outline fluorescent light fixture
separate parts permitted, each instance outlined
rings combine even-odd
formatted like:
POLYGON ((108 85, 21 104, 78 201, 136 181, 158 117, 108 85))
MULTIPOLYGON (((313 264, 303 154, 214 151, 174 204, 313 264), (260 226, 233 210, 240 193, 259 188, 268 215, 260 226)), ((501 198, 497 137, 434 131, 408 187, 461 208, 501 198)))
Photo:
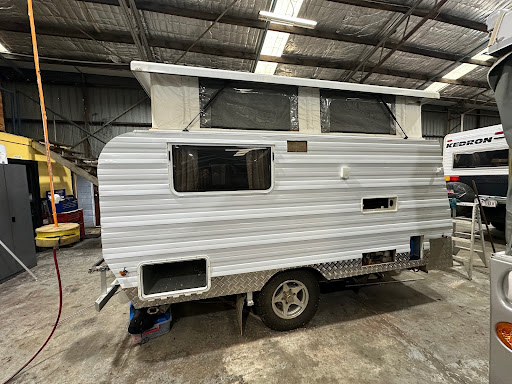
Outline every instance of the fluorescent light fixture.
MULTIPOLYGON (((443 76, 441 77, 445 79, 456 80, 466 75, 471 72, 479 66, 477 65, 468 63, 464 63, 459 65, 455 68, 443 76)), ((445 88, 449 85, 448 83, 434 82, 425 89, 427 91, 433 91, 438 92, 445 88)), ((484 49, 473 56, 471 58, 476 60, 487 61, 494 57, 487 54, 487 48, 484 49)))
POLYGON ((0 53, 8 53, 10 52, 1 42, 0 45, 0 53))
POLYGON ((464 76, 472 71, 478 67, 476 64, 463 63, 454 69, 443 76, 442 77, 446 79, 455 80, 456 80, 464 76))
POLYGON ((263 74, 273 75, 274 74, 278 64, 279 63, 260 61, 257 62, 256 68, 254 73, 263 74))
MULTIPOLYGON (((264 56, 270 56, 281 57, 284 51, 286 45, 289 38, 290 34, 276 31, 267 31, 265 39, 263 43, 261 54, 264 56)), ((281 15, 282 17, 296 19, 304 0, 277 0, 275 5, 274 12, 260 11, 260 19, 262 14, 281 15)), ((256 65, 255 73, 273 75, 277 67, 277 63, 260 61, 256 65)))
POLYGON ((449 85, 448 83, 434 82, 425 89, 425 91, 439 92, 440 91, 449 85))
POLYGON ((272 12, 264 11, 259 11, 259 19, 269 21, 275 23, 294 26, 312 29, 316 28, 317 22, 313 20, 305 19, 292 16, 289 16, 272 12))

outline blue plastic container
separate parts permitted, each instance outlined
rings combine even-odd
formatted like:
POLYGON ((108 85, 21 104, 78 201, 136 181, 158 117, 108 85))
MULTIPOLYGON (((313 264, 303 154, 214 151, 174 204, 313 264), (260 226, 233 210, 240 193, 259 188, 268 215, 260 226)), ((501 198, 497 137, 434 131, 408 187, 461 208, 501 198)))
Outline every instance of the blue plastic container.
MULTIPOLYGON (((169 307, 168 311, 159 315, 153 327, 149 329, 141 334, 137 334, 132 336, 132 340, 136 343, 142 344, 146 342, 151 339, 164 335, 170 331, 170 325, 172 320, 172 316, 169 307)), ((135 308, 130 301, 130 321, 132 320, 135 310, 135 308)))
MULTIPOLYGON (((59 189, 54 191, 56 195, 57 193, 61 197, 61 201, 55 204, 57 213, 61 213, 73 211, 78 209, 78 204, 77 199, 71 195, 66 197, 66 193, 65 189, 59 189)), ((50 214, 52 213, 51 196, 51 192, 46 190, 46 197, 47 197, 50 214)))

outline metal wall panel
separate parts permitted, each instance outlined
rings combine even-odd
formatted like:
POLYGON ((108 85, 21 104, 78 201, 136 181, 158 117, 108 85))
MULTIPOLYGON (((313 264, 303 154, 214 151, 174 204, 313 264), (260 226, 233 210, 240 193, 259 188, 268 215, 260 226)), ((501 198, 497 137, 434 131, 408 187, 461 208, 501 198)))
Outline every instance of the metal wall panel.
MULTIPOLYGON (((50 108, 56 112, 63 115, 72 120, 83 120, 83 101, 82 92, 79 87, 58 85, 46 84, 44 88, 45 104, 50 108)), ((20 94, 20 110, 22 118, 31 119, 41 119, 41 113, 39 104, 32 101, 22 95, 23 94, 27 95, 38 101, 39 97, 37 87, 35 83, 17 83, 7 82, 2 84, 3 87, 12 91, 18 91, 20 94)), ((52 119, 52 114, 48 110, 48 118, 52 119)), ((10 105, 8 109, 10 115, 10 105)))
POLYGON ((478 119, 478 118, 476 115, 466 114, 464 116, 464 129, 465 131, 472 130, 476 128, 479 128, 478 119))
POLYGON ((138 123, 151 123, 151 112, 150 99, 142 89, 93 88, 89 88, 88 91, 90 114, 90 120, 96 122, 105 122, 117 116, 131 106, 143 99, 146 100, 115 121, 121 122, 138 123))
POLYGON ((451 234, 451 222, 443 174, 435 174, 442 161, 438 144, 430 141, 380 137, 369 135, 297 135, 255 132, 201 131, 190 132, 153 130, 129 133, 116 138, 109 143, 100 156, 98 172, 102 218, 103 255, 123 288, 137 286, 137 265, 142 262, 203 255, 209 255, 213 277, 360 258, 363 252, 392 249, 398 252, 409 252, 411 236, 425 235, 425 240, 451 234), (274 145, 275 163, 275 186, 270 193, 237 193, 201 194, 194 196, 178 196, 170 191, 168 142, 197 144, 218 143, 230 145, 274 145), (361 213, 361 197, 394 197, 398 199, 397 212, 361 213), (286 152, 288 139, 308 141, 307 153, 286 152), (340 176, 340 165, 351 167, 350 179, 342 180, 340 176), (119 274, 125 267, 128 273, 125 278, 119 274))
MULTIPOLYGON (((50 111, 50 109, 73 121, 89 132, 93 132, 110 120, 115 118, 138 102, 143 101, 117 119, 114 124, 103 129, 96 135, 106 143, 117 135, 139 129, 148 129, 151 122, 151 107, 150 100, 142 89, 122 88, 91 87, 85 88, 70 86, 46 84, 44 88, 45 100, 47 108, 48 126, 50 141, 70 145, 74 144, 85 137, 85 133, 75 126, 71 124, 63 122, 63 119, 50 111), (84 114, 84 89, 87 93, 88 113, 88 125, 83 124, 86 119, 84 114)), ((21 125, 16 133, 37 140, 43 140, 43 131, 39 104, 22 95, 27 95, 38 101, 39 99, 36 84, 6 82, 1 85, 11 91, 18 91, 20 103, 19 116, 21 120, 21 125)), ((5 97, 4 107, 6 115, 5 119, 8 132, 15 133, 11 119, 12 113, 12 97, 5 97)), ((104 144, 94 138, 90 138, 91 155, 97 157, 103 148, 104 144)), ((74 149, 81 152, 86 153, 86 144, 84 143, 74 149)))
POLYGON ((85 227, 95 227, 96 223, 95 213, 94 192, 92 183, 82 177, 77 175, 76 183, 77 189, 77 193, 78 207, 84 210, 83 211, 84 223, 85 227))
MULTIPOLYGON (((461 128, 460 125, 460 114, 450 113, 446 110, 440 109, 438 111, 434 110, 435 106, 429 106, 430 110, 422 110, 422 133, 424 138, 429 139, 438 139, 441 143, 446 134, 451 133, 459 132, 461 128)), ((466 131, 498 124, 501 124, 499 114, 496 112, 484 110, 477 110, 464 115, 464 130, 466 131)))
POLYGON ((501 124, 501 120, 499 114, 496 114, 496 116, 490 116, 484 115, 480 117, 480 122, 481 127, 485 127, 495 125, 501 124))
MULTIPOLYGON (((88 131, 92 132, 136 103, 147 96, 142 89, 96 87, 88 87, 89 124, 88 131)), ((72 120, 84 122, 84 110, 83 89, 79 87, 47 84, 44 87, 46 103, 49 108, 72 120)), ((118 135, 135 130, 149 129, 147 125, 151 123, 151 107, 149 98, 118 119, 115 126, 109 126, 96 135, 107 142, 118 135)), ((460 115, 450 114, 443 108, 438 111, 432 110, 422 111, 422 130, 424 138, 441 140, 449 132, 455 132, 461 129, 456 126, 460 121, 460 115)), ((20 110, 22 119, 29 119, 34 121, 23 121, 20 129, 19 134, 39 140, 43 138, 39 104, 32 101, 20 95, 20 110)), ((71 124, 55 122, 62 119, 48 111, 48 121, 50 140, 57 142, 71 145, 84 137, 84 133, 71 124)), ((482 110, 478 121, 475 111, 465 116, 465 130, 492 125, 500 123, 499 115, 495 112, 482 110)), ((38 94, 35 84, 5 82, 1 86, 12 91, 18 90, 38 101, 38 94)), ((4 101, 5 120, 8 132, 13 132, 12 123, 11 97, 5 96, 4 101)), ((98 156, 104 146, 100 141, 90 138, 90 142, 93 156, 98 156)), ((83 152, 87 150, 83 143, 76 150, 83 152)), ((429 106, 428 109, 435 109, 435 106, 429 106)))
POLYGON ((426 138, 437 138, 442 137, 447 134, 448 124, 448 113, 440 111, 439 112, 433 111, 422 111, 422 135, 426 138))

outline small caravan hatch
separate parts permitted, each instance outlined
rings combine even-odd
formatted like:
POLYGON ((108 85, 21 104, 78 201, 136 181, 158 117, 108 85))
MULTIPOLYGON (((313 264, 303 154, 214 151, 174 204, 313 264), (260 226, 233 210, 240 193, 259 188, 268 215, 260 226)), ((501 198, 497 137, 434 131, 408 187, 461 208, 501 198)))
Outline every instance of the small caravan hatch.
POLYGON ((142 263, 138 268, 139 282, 139 296, 144 299, 149 299, 157 297, 164 297, 182 294, 187 294, 203 292, 209 289, 210 285, 210 271, 209 259, 206 257, 197 257, 195 258, 180 258, 172 260, 142 263))

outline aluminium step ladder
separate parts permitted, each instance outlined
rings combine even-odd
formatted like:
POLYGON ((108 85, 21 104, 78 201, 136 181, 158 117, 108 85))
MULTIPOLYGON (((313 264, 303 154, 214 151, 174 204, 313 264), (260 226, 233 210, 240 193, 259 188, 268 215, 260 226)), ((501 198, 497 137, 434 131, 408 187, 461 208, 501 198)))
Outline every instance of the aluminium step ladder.
POLYGON ((481 217, 479 206, 478 202, 468 203, 470 202, 457 202, 457 207, 466 207, 471 208, 472 212, 471 218, 463 217, 456 217, 456 210, 454 210, 453 223, 453 234, 452 238, 453 252, 453 260, 463 265, 467 271, 469 280, 472 280, 473 264, 473 260, 475 253, 480 257, 485 267, 488 267, 489 263, 485 245, 485 241, 481 217), (469 222, 471 227, 470 232, 457 231, 457 224, 468 224, 469 222), (469 251, 469 257, 468 259, 455 256, 461 249, 469 251), (480 246, 480 250, 475 246, 478 239, 480 246))

